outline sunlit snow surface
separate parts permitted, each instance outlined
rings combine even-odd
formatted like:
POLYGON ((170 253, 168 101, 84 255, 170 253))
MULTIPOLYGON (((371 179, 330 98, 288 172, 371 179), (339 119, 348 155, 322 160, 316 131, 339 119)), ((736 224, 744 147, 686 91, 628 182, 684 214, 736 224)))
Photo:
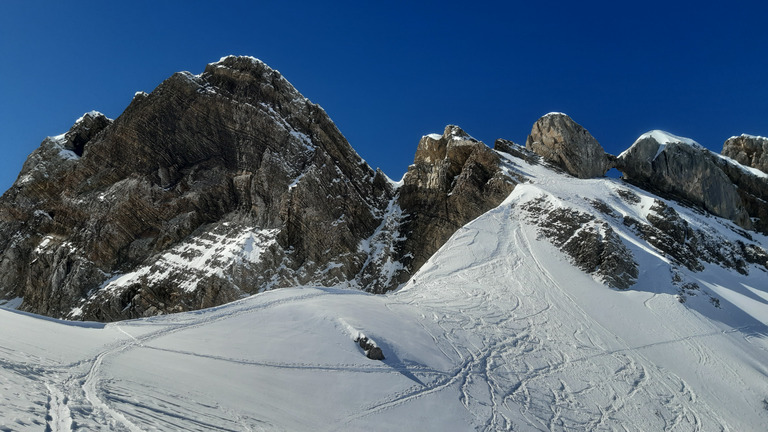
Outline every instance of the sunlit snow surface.
MULTIPOLYGON (((329 288, 301 287, 271 291, 214 309, 104 325, 62 322, 0 309, 0 430, 178 430, 195 431, 228 430, 380 430, 403 431, 531 430, 732 431, 763 430, 768 422, 768 326, 767 275, 753 265, 748 276, 709 265, 703 272, 680 272, 722 300, 717 309, 701 294, 679 304, 671 286, 668 260, 620 224, 612 225, 640 264, 639 282, 627 292, 610 289, 575 267, 520 217, 520 203, 543 196, 553 203, 595 213, 587 199, 601 198, 618 213, 644 219, 654 198, 634 188, 640 199, 636 204, 620 200, 615 190, 629 187, 616 180, 575 180, 510 158, 510 169, 526 173, 534 182, 518 186, 503 204, 459 230, 402 290, 383 296, 329 288), (387 358, 383 361, 368 360, 353 339, 360 332, 375 340, 387 358)), ((729 223, 674 206, 693 228, 707 226, 724 236, 736 236, 729 223)))

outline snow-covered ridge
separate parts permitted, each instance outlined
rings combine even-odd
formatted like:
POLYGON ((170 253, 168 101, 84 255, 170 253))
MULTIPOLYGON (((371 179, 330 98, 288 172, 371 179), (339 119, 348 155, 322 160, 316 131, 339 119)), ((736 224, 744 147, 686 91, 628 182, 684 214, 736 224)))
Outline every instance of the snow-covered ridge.
POLYGON ((653 130, 643 134, 635 140, 635 142, 625 151, 619 154, 619 158, 626 156, 629 152, 641 142, 649 138, 660 144, 655 155, 651 160, 654 160, 665 150, 667 145, 674 144, 680 144, 687 145, 693 148, 701 150, 705 150, 705 148, 700 144, 692 139, 678 136, 662 130, 653 130))
POLYGON ((693 147, 703 149, 704 147, 700 144, 692 139, 678 136, 665 131, 659 130, 652 130, 641 135, 635 142, 645 139, 649 138, 653 138, 657 143, 664 145, 675 143, 685 144, 693 147))
POLYGON ((550 112, 546 114, 542 117, 560 116, 566 116, 568 115, 562 112, 550 112))
POLYGON ((82 122, 86 116, 95 117, 100 116, 102 116, 106 117, 109 121, 113 120, 108 117, 107 117, 102 113, 98 111, 93 110, 84 114, 75 121, 75 125, 76 125, 82 122))
POLYGON ((252 63, 257 66, 266 68, 270 70, 275 70, 270 67, 265 63, 259 59, 255 57, 251 56, 246 56, 229 55, 221 57, 217 62, 210 63, 213 65, 219 65, 230 59, 236 59, 241 58, 248 59, 252 63))

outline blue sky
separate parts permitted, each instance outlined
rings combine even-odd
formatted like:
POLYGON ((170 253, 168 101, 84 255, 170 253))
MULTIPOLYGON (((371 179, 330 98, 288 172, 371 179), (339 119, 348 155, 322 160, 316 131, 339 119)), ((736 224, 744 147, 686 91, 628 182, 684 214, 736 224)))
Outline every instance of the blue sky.
POLYGON ((252 55, 281 71, 305 96, 324 107, 350 142, 367 161, 397 180, 412 162, 418 139, 426 133, 441 132, 446 124, 457 124, 490 146, 497 137, 523 143, 535 120, 550 111, 565 111, 596 137, 609 153, 619 154, 644 132, 657 128, 694 139, 718 152, 726 138, 743 133, 768 136, 768 6, 761 2, 592 2, 374 2, 200 1, 29 1, 4 0, 0 2, 0 149, 0 190, 10 187, 27 155, 47 136, 62 133, 83 113, 95 109, 115 118, 128 104, 136 91, 150 91, 177 70, 201 73, 206 64, 228 54, 252 55))

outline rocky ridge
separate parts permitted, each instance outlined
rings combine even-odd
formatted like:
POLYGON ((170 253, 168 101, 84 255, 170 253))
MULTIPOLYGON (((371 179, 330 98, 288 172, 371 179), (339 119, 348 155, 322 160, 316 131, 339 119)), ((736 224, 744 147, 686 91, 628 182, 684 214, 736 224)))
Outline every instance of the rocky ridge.
MULTIPOLYGON (((471 210, 444 209, 452 224, 442 229, 455 229, 502 200, 503 194, 480 197, 460 196, 480 192, 488 174, 501 184, 507 184, 499 173, 498 156, 479 141, 470 146, 485 150, 449 151, 439 160, 417 160, 417 165, 441 172, 435 177, 457 185, 425 197, 412 173, 406 176, 402 193, 382 172, 371 169, 355 152, 322 109, 305 98, 279 73, 254 58, 229 56, 207 66, 202 74, 176 73, 149 94, 138 92, 123 114, 112 122, 96 112, 87 114, 62 136, 47 139, 29 158, 15 184, 0 198, 0 298, 23 298, 22 309, 51 316, 106 321, 210 307, 263 290, 300 284, 345 285, 379 293, 395 288, 423 263, 421 243, 430 243, 432 252, 441 245, 430 240, 403 239, 402 231, 424 226, 409 216, 431 212, 438 204, 472 202, 471 210)), ((446 240, 452 232, 440 232, 446 240)))
MULTIPOLYGON (((394 182, 361 159, 321 108, 304 98, 282 75, 254 58, 229 56, 207 66, 202 74, 176 73, 149 94, 138 93, 123 114, 113 121, 94 111, 81 117, 68 133, 47 139, 30 155, 14 185, 0 199, 0 302, 14 300, 24 310, 56 317, 108 321, 197 309, 222 304, 262 290, 299 285, 344 286, 381 294, 406 282, 459 228, 502 202, 518 184, 532 182, 526 167, 545 166, 585 180, 603 176, 609 168, 618 168, 630 184, 734 222, 719 221, 741 236, 737 242, 691 227, 664 200, 656 200, 643 221, 625 217, 615 204, 633 202, 631 189, 617 188, 611 199, 592 198, 586 208, 567 208, 542 197, 520 207, 521 215, 584 271, 611 287, 630 289, 639 275, 636 261, 622 236, 614 228, 618 222, 676 265, 695 272, 706 261, 746 273, 755 268, 768 270, 768 252, 749 232, 768 233, 767 176, 728 157, 713 154, 692 141, 656 131, 644 135, 619 157, 607 154, 593 136, 564 113, 551 113, 535 122, 525 147, 499 138, 492 149, 454 125, 420 139, 413 162, 401 182, 394 182)), ((684 293, 694 290, 688 280, 673 281, 684 293)), ((756 150, 746 157, 760 161, 756 150)))
MULTIPOLYGON (((405 264, 411 268, 417 269, 450 238, 453 233, 468 222, 502 202, 518 182, 525 181, 524 176, 507 171, 497 153, 456 126, 448 125, 442 135, 436 134, 424 136, 419 142, 413 164, 409 168, 398 191, 398 203, 405 216, 402 221, 402 250, 405 264)), ((401 278, 402 283, 407 279, 401 278)))

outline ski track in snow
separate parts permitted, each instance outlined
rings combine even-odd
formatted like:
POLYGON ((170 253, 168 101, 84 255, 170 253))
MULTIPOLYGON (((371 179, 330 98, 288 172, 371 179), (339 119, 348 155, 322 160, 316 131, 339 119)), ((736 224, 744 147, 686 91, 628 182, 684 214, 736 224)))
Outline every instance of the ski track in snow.
MULTIPOLYGON (((766 389, 764 382, 750 382, 756 375, 742 376, 745 367, 733 364, 717 350, 739 339, 761 351, 762 357, 751 358, 758 373, 767 351, 758 331, 753 337, 742 327, 725 330, 691 312, 683 317, 675 298, 657 287, 625 294, 606 288, 572 267, 552 245, 537 238, 536 228, 513 216, 516 210, 510 200, 458 231, 402 290, 380 297, 321 289, 285 289, 207 310, 110 324, 101 330, 115 336, 80 360, 61 363, 0 345, 0 406, 0 414, 20 413, 0 425, 0 430, 65 431, 103 429, 122 431, 161 430, 264 430, 321 428, 326 431, 372 429, 406 419, 427 405, 442 412, 457 430, 648 430, 679 431, 745 430, 728 410, 747 400, 731 401, 720 395, 723 381, 736 389, 766 389), (184 393, 193 387, 178 387, 121 379, 119 370, 133 358, 177 361, 183 366, 198 365, 233 371, 261 371, 264 376, 325 378, 376 383, 384 387, 345 398, 332 412, 311 412, 307 397, 273 383, 263 391, 288 392, 289 404, 236 408, 200 393, 184 393), (279 306, 293 307, 283 318, 310 316, 315 320, 297 321, 311 331, 334 313, 333 322, 359 319, 352 324, 382 343, 389 362, 367 362, 352 343, 331 347, 327 352, 350 354, 329 359, 287 356, 248 357, 256 351, 205 351, 204 341, 189 348, 179 336, 215 327, 216 323, 251 314, 258 326, 264 312, 279 306), (408 349, 396 350, 407 341, 379 337, 385 329, 370 324, 383 316, 410 319, 421 343, 433 345, 407 359, 408 349), (620 332, 633 324, 612 325, 616 313, 592 302, 609 299, 622 307, 631 304, 630 319, 640 317, 651 328, 620 332), (372 321, 342 315, 373 305, 382 307, 370 313, 372 321), (314 309, 329 305, 314 302, 322 297, 342 299, 324 315, 314 309), (664 356, 682 356, 685 365, 666 362, 664 356)), ((537 187, 553 187, 553 178, 541 177, 537 187)), ((289 340, 268 340, 275 347, 297 342, 289 340)), ((344 388, 326 397, 343 397, 350 389, 344 388)), ((425 422, 418 429, 446 430, 425 422)), ((758 411, 747 428, 766 416, 758 411)), ((318 332, 319 337, 331 340, 334 334, 318 332)))
MULTIPOLYGON (((523 255, 531 256, 537 268, 524 274, 538 276, 541 280, 530 280, 516 292, 507 291, 508 297, 502 303, 484 290, 468 290, 464 287, 495 283, 500 269, 513 275, 522 264, 520 259, 509 262, 493 260, 474 268, 470 276, 461 275, 464 268, 450 269, 464 281, 456 281, 459 297, 450 299, 459 303, 458 314, 450 317, 441 312, 441 305, 430 303, 427 292, 419 291, 409 303, 419 305, 424 320, 434 317, 434 323, 444 331, 442 335, 430 334, 445 356, 458 356, 459 365, 442 378, 378 402, 330 426, 325 430, 332 430, 413 400, 452 387, 457 387, 462 404, 475 419, 478 430, 510 430, 514 428, 515 409, 519 406, 519 414, 537 428, 549 430, 588 430, 621 428, 621 411, 637 396, 654 400, 661 396, 663 413, 657 413, 663 424, 661 430, 677 430, 683 424, 695 431, 701 429, 702 421, 699 412, 707 405, 694 407, 696 395, 682 379, 655 367, 640 352, 645 349, 670 344, 689 343, 694 339, 719 336, 722 332, 675 338, 642 346, 632 347, 596 322, 562 289, 557 298, 533 287, 545 285, 559 287, 543 265, 537 261, 526 234, 518 228, 513 238, 497 237, 496 247, 488 253, 491 258, 499 254, 499 243, 511 243, 523 255), (575 343, 594 352, 592 356, 573 356, 568 348, 558 351, 545 348, 547 340, 533 334, 537 330, 547 328, 546 312, 554 307, 570 311, 579 327, 571 332, 575 343), (605 382, 588 381, 579 389, 571 388, 568 377, 583 367, 599 368, 595 360, 606 358, 615 363, 615 384, 606 386, 605 382), (605 401, 594 407, 583 406, 574 396, 595 394, 606 392, 597 398, 605 401), (550 398, 538 399, 548 391, 538 391, 551 382, 559 383, 549 389, 550 398), (591 407, 594 415, 582 415, 583 421, 573 417, 577 411, 588 412, 591 407), (648 384, 651 374, 662 388, 650 388, 648 384), (498 311, 492 310, 489 305, 501 303, 498 311), (607 350, 610 341, 617 348, 607 350)), ((700 362, 706 362, 707 355, 698 347, 700 362)), ((473 233, 469 244, 475 243, 478 233, 473 233)), ((446 297, 434 297, 443 302, 446 297)), ((553 334, 552 340, 561 339, 553 334)))
MULTIPOLYGON (((203 319, 180 318, 180 323, 173 323, 175 318, 171 317, 171 324, 165 324, 158 330, 136 337, 125 331, 119 323, 108 325, 129 338, 109 345, 92 359, 65 365, 56 365, 32 355, 24 355, 26 361, 12 362, 0 359, 3 369, 14 371, 19 375, 34 382, 41 382, 48 393, 45 405, 45 415, 39 417, 46 420, 46 431, 59 432, 72 432, 73 417, 70 405, 77 405, 76 414, 83 415, 78 423, 88 424, 94 421, 102 426, 108 426, 110 430, 125 430, 133 432, 145 430, 135 424, 121 412, 113 407, 113 396, 105 397, 105 389, 102 382, 107 379, 102 372, 105 359, 116 357, 156 339, 178 332, 192 329, 207 325, 261 309, 272 307, 292 301, 299 301, 328 294, 321 292, 313 292, 253 305, 241 303, 212 309, 205 314, 192 312, 190 316, 203 315, 203 319), (85 367, 89 370, 84 373, 77 373, 85 367)), ((0 431, 17 430, 13 428, 8 429, 0 422, 0 431)), ((224 430, 212 424, 202 426, 213 429, 224 430)), ((16 425, 27 426, 25 422, 18 420, 16 425)), ((229 415, 237 419, 237 413, 230 411, 229 415)), ((290 367, 290 365, 274 365, 278 367, 290 367)), ((247 425, 243 424, 242 430, 248 430, 247 425)), ((170 411, 163 414, 167 416, 172 415, 170 411)))

